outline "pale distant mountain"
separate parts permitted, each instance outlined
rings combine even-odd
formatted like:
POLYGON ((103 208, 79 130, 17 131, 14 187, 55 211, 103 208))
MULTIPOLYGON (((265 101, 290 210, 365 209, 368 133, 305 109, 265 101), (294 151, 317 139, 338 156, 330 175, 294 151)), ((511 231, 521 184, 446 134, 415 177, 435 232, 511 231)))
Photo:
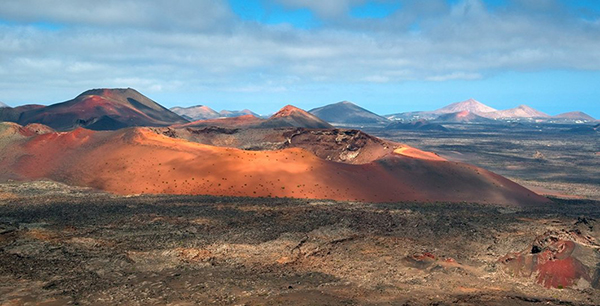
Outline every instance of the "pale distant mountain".
POLYGON ((275 128, 278 127, 293 127, 316 128, 333 128, 333 126, 314 115, 296 107, 291 105, 287 105, 280 110, 269 118, 265 122, 261 123, 261 127, 275 128))
POLYGON ((219 113, 207 106, 201 105, 186 107, 175 107, 169 109, 180 116, 191 121, 213 119, 221 117, 219 113))
POLYGON ((199 120, 181 125, 174 125, 175 128, 190 127, 198 128, 207 127, 238 128, 286 128, 293 127, 323 129, 334 128, 330 124, 307 112, 291 105, 287 105, 267 119, 259 118, 251 114, 244 115, 233 117, 223 117, 216 119, 199 120))
POLYGON ((569 112, 560 114, 552 117, 553 118, 559 119, 574 120, 591 121, 595 121, 596 119, 585 113, 580 111, 576 111, 572 112, 569 112))
POLYGON ((346 124, 357 125, 385 125, 390 122, 387 118, 383 117, 365 109, 349 101, 340 102, 313 109, 308 112, 322 119, 335 125, 342 125, 346 124))
POLYGON ((430 120, 437 119, 440 115, 456 113, 466 111, 481 116, 498 111, 472 98, 464 101, 451 104, 433 111, 420 111, 390 114, 385 117, 391 120, 409 120, 421 119, 430 120))
POLYGON ((9 106, 0 101, 0 108, 6 107, 10 107, 9 106))
POLYGON ((465 101, 453 103, 449 105, 439 109, 435 110, 434 113, 439 114, 443 114, 456 113, 464 111, 468 111, 469 112, 477 115, 481 115, 487 113, 496 112, 497 110, 482 103, 474 99, 471 98, 465 101))
POLYGON ((465 123, 487 123, 495 121, 482 116, 481 116, 469 111, 465 110, 463 111, 445 114, 439 116, 433 121, 440 122, 444 122, 465 123))
POLYGON ((251 111, 252 110, 244 109, 242 110, 223 110, 219 112, 220 116, 223 117, 236 117, 246 115, 252 115, 256 117, 260 117, 260 115, 251 111))
POLYGON ((518 107, 510 109, 505 110, 497 111, 490 113, 484 114, 485 117, 498 119, 505 118, 549 118, 549 115, 540 111, 534 109, 526 105, 519 105, 518 107))

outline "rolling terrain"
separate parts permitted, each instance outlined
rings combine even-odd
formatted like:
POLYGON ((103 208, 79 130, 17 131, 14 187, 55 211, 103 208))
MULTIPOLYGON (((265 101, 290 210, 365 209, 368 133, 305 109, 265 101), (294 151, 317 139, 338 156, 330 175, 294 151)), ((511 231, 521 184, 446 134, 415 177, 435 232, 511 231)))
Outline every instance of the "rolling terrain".
POLYGON ((546 199, 498 175, 470 165, 445 161, 434 154, 425 152, 400 144, 395 145, 391 154, 373 156, 372 160, 365 159, 361 165, 326 160, 315 155, 310 145, 273 151, 250 151, 233 148, 212 146, 166 136, 149 128, 131 128, 114 131, 93 131, 81 128, 68 132, 53 132, 30 136, 20 132, 21 127, 3 124, 3 134, 15 134, 9 144, 0 149, 1 179, 33 180, 45 178, 74 185, 92 187, 121 194, 158 193, 310 198, 376 202, 417 201, 477 202, 494 204, 524 206, 547 203, 546 199))
MULTIPOLYGON (((579 198, 570 200, 537 195, 598 197, 598 126, 586 124, 542 124, 527 122, 498 122, 466 110, 445 113, 430 121, 364 123, 368 131, 337 128, 311 113, 289 105, 267 118, 245 115, 188 122, 128 90, 92 90, 67 104, 0 109, 0 113, 20 120, 39 111, 38 121, 51 122, 55 128, 39 123, 0 122, 0 304, 17 305, 111 304, 338 305, 596 305, 600 303, 600 231, 598 201, 579 198), (87 118, 87 113, 111 118, 68 125, 72 118, 87 118), (117 128, 128 122, 146 125, 117 128)), ((479 108, 481 114, 493 114, 473 101, 461 106, 479 108)), ((462 108, 455 104, 448 111, 462 108)))

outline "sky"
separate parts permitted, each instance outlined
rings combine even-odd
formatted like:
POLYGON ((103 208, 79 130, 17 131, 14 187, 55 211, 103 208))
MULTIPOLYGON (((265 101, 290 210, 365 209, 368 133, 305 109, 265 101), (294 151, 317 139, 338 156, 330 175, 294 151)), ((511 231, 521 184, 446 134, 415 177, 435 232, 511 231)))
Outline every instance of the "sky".
POLYGON ((288 103, 306 109, 346 100, 380 114, 436 109, 453 102, 474 98, 494 108, 505 109, 525 104, 550 114, 579 110, 600 119, 600 1, 594 0, 210 0, 25 0, 7 1, 0 4, 0 101, 12 106, 30 103, 49 104, 66 101, 91 88, 132 87, 166 107, 206 105, 217 110, 248 108, 258 113, 270 114, 288 103))

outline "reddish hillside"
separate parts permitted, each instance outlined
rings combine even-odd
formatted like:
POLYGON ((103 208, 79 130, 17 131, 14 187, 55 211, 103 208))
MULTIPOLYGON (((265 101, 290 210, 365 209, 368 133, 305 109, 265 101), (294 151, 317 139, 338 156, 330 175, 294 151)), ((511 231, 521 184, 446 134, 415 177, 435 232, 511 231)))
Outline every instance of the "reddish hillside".
POLYGON ((139 93, 133 89, 96 89, 86 91, 72 100, 48 106, 25 110, 19 114, 15 121, 23 125, 31 123, 41 123, 58 130, 69 130, 80 126, 96 130, 112 130, 132 126, 164 126, 188 121, 179 116, 139 93))
POLYGON ((287 105, 274 114, 268 119, 265 122, 261 123, 261 127, 273 128, 276 127, 293 127, 316 128, 333 128, 333 126, 310 113, 291 105, 287 105))
POLYGON ((392 154, 368 163, 359 165, 327 161, 303 149, 296 148, 274 151, 246 151, 238 149, 209 146, 159 135, 148 128, 132 128, 115 131, 96 132, 80 128, 70 132, 50 133, 12 140, 10 145, 0 147, 0 179, 35 179, 46 178, 75 185, 93 187, 121 194, 155 193, 279 197, 290 197, 378 202, 413 201, 477 202, 511 205, 545 204, 548 200, 498 175, 471 165, 416 157, 436 157, 410 147, 397 154, 392 154))

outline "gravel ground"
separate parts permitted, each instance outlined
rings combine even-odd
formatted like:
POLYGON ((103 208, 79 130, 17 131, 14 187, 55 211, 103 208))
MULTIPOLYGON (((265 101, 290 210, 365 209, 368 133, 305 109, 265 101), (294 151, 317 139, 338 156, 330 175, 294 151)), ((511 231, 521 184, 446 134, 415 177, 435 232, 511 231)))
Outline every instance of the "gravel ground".
POLYGON ((578 259, 590 268, 590 274, 598 273, 600 256, 596 242, 600 240, 600 202, 591 200, 572 200, 554 199, 555 205, 522 209, 467 204, 417 203, 373 204, 308 200, 189 196, 117 196, 45 181, 26 183, 0 183, 0 305, 66 305, 158 304, 179 305, 446 305, 600 305, 600 291, 594 284, 581 280, 574 288, 549 289, 536 283, 536 277, 515 276, 498 260, 505 255, 530 249, 536 237, 549 233, 580 243, 578 259))

